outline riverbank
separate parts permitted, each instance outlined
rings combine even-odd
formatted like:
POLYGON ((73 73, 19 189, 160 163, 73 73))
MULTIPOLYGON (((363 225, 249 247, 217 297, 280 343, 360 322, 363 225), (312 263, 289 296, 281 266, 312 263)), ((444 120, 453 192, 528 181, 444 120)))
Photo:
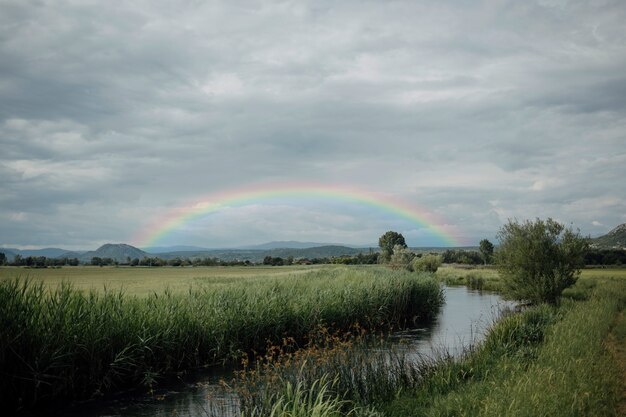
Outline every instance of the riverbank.
POLYGON ((275 364, 263 371, 272 377, 272 392, 263 391, 265 397, 251 401, 244 411, 245 415, 301 416, 318 415, 389 416, 393 417, 418 416, 614 416, 624 409, 624 352, 620 347, 626 345, 626 332, 623 315, 626 298, 626 277, 603 274, 583 277, 566 295, 558 307, 542 305, 529 308, 522 313, 508 316, 497 322, 490 330, 484 342, 469 348, 461 358, 445 356, 434 362, 426 361, 409 363, 400 355, 349 356, 350 360, 334 360, 347 355, 342 350, 312 356, 298 362, 298 366, 285 370, 275 364))
POLYGON ((215 288, 189 289, 186 294, 176 294, 166 291, 140 297, 126 295, 121 291, 82 292, 65 283, 51 291, 42 284, 18 280, 5 280, 0 283, 0 317, 3 323, 0 344, 0 407, 11 412, 96 396, 103 393, 140 385, 150 389, 164 376, 205 365, 239 359, 243 353, 263 352, 266 347, 288 337, 301 344, 315 328, 324 327, 337 331, 350 329, 357 321, 365 329, 388 328, 435 315, 443 300, 438 283, 430 277, 381 268, 375 269, 328 268, 304 274, 287 275, 279 278, 239 281, 235 280, 215 288))
MULTIPOLYGON (((592 290, 587 301, 564 300, 559 307, 540 306, 531 308, 522 314, 505 318, 492 329, 486 341, 460 361, 443 362, 429 375, 418 389, 386 404, 382 408, 386 416, 570 416, 575 415, 614 416, 623 391, 623 376, 616 364, 616 359, 607 348, 608 337, 615 327, 616 319, 623 311, 626 300, 626 280, 617 279, 600 283, 592 290)), ((616 345, 625 345, 624 332, 618 332, 616 345)))

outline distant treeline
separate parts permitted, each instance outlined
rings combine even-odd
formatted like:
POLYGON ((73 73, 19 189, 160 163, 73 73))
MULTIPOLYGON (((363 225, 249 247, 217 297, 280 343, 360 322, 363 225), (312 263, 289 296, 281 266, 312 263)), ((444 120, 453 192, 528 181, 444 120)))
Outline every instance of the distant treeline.
POLYGON ((23 257, 19 254, 15 256, 12 262, 8 262, 5 254, 0 252, 0 265, 23 266, 35 268, 60 267, 61 266, 76 266, 80 264, 79 259, 66 257, 60 258, 50 258, 42 256, 33 256, 23 257))
POLYGON ((373 253, 365 254, 360 253, 353 256, 348 255, 336 257, 326 257, 307 259, 309 258, 301 258, 295 259, 291 256, 286 258, 267 256, 263 259, 263 264, 277 266, 297 264, 303 265, 312 264, 340 264, 351 265, 374 264, 378 264, 379 253, 373 253))
POLYGON ((167 260, 159 257, 145 257, 141 259, 137 258, 132 259, 128 258, 125 262, 118 262, 113 259, 109 258, 92 257, 90 264, 96 266, 118 265, 135 267, 136 266, 161 267, 168 266, 176 267, 197 266, 244 266, 253 265, 253 263, 248 260, 242 261, 238 260, 226 261, 215 258, 205 257, 207 258, 181 258, 179 257, 167 260))
POLYGON ((442 252, 442 262, 446 264, 457 264, 476 265, 480 265, 485 263, 483 258, 478 251, 466 250, 454 250, 450 249, 442 252))
POLYGON ((181 258, 165 259, 157 257, 129 258, 122 262, 109 257, 92 257, 89 262, 81 262, 76 258, 49 258, 41 256, 37 257, 16 255, 13 261, 9 262, 5 254, 0 252, 0 265, 21 266, 36 268, 41 268, 67 266, 77 266, 81 264, 97 266, 119 266, 142 267, 163 267, 167 266, 174 267, 219 266, 242 266, 265 265, 277 266, 290 265, 333 264, 345 264, 349 265, 364 264, 377 264, 379 253, 361 254, 351 256, 312 258, 301 258, 295 259, 291 256, 284 258, 267 256, 260 262, 255 262, 248 260, 222 260, 216 257, 194 258, 181 258))
POLYGON ((626 250, 616 249, 592 249, 587 252, 585 256, 585 265, 626 265, 626 250))
MULTIPOLYGON (((593 266, 606 265, 626 265, 626 250, 616 249, 591 249, 587 251, 584 259, 585 265, 593 266)), ((450 264, 480 265, 484 263, 484 259, 478 251, 466 250, 454 250, 450 249, 445 251, 441 254, 443 263, 450 264)), ((488 263, 493 262, 490 258, 488 263)))
MULTIPOLYGON (((277 257, 267 256, 260 262, 255 262, 248 260, 234 260, 226 261, 215 257, 195 258, 176 258, 167 260, 159 257, 127 258, 123 263, 108 257, 92 257, 90 262, 83 263, 77 258, 49 258, 42 256, 36 256, 23 257, 17 254, 10 263, 5 254, 0 251, 0 265, 21 266, 36 268, 41 268, 67 266, 76 266, 82 264, 98 266, 126 266, 161 267, 168 266, 177 267, 200 266, 238 266, 267 265, 273 266, 323 264, 337 264, 352 265, 375 264, 379 263, 380 254, 376 252, 365 254, 361 253, 353 256, 326 257, 307 259, 309 258, 277 257)), ((590 249, 585 256, 585 264, 590 266, 611 265, 626 265, 626 250, 614 249, 590 249)), ((443 263, 450 264, 480 265, 484 263, 484 259, 478 251, 449 249, 441 253, 443 263)), ((488 263, 492 263, 490 258, 488 263)))

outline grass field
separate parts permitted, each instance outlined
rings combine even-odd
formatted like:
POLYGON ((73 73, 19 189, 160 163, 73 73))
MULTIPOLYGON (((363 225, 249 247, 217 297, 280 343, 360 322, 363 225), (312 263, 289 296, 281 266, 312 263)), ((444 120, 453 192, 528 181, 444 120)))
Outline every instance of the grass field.
MULTIPOLYGON (((499 291, 503 288, 497 271, 493 266, 484 267, 480 266, 474 267, 462 267, 447 265, 440 267, 436 274, 438 280, 448 285, 455 286, 467 286, 471 288, 484 290, 499 291)), ((591 268, 581 270, 579 286, 594 286, 599 282, 605 281, 610 278, 622 278, 626 279, 626 268, 591 268)), ((573 290, 578 293, 580 289, 573 290)))
MULTIPOLYGON (((88 266, 34 269, 17 267, 0 267, 0 281, 20 277, 43 283, 47 288, 55 288, 62 282, 70 282, 75 289, 87 291, 92 290, 123 290, 126 294, 144 296, 167 289, 174 293, 186 292, 191 288, 228 286, 234 282, 255 282, 275 278, 305 274, 324 269, 361 269, 368 270, 377 267, 368 265, 358 266, 326 265, 313 265, 307 266, 295 265, 278 267, 270 266, 226 267, 106 267, 88 266)), ((492 267, 478 267, 466 268, 444 265, 436 273, 437 278, 448 285, 466 285, 486 290, 498 290, 500 285, 497 271, 492 267)), ((626 277, 626 268, 598 268, 582 270, 581 281, 591 279, 603 279, 611 277, 626 277)))
MULTIPOLYGON (((190 287, 211 287, 227 285, 236 282, 250 282, 310 273, 320 269, 332 267, 324 265, 312 265, 310 266, 285 266, 277 267, 267 266, 233 267, 111 267, 84 266, 56 268, 47 268, 35 269, 16 267, 0 267, 0 281, 16 278, 29 279, 36 282, 40 282, 49 288, 55 288, 62 282, 70 282, 75 289, 88 291, 93 289, 100 291, 106 288, 110 290, 124 290, 125 294, 142 296, 162 291, 166 288, 175 293, 187 292, 190 287)), ((336 269, 341 266, 332 266, 336 269)))

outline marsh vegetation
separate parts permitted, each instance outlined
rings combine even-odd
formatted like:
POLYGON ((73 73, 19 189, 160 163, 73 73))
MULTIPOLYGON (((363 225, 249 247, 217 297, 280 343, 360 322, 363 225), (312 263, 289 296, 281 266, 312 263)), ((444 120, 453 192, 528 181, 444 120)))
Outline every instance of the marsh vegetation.
POLYGON ((185 293, 173 293, 166 290, 140 297, 127 295, 121 290, 79 291, 66 282, 53 289, 21 278, 0 281, 0 314, 3 330, 0 341, 1 402, 6 409, 16 410, 56 401, 90 397, 105 392, 139 384, 151 388, 161 377, 186 369, 239 359, 243 353, 262 352, 270 345, 290 336, 297 344, 306 343, 309 332, 321 327, 334 331, 350 329, 357 322, 365 329, 388 329, 434 316, 443 301, 440 286, 430 276, 383 269, 328 268, 304 274, 287 275, 277 278, 264 277, 242 281, 232 280, 226 285, 191 288, 185 293))

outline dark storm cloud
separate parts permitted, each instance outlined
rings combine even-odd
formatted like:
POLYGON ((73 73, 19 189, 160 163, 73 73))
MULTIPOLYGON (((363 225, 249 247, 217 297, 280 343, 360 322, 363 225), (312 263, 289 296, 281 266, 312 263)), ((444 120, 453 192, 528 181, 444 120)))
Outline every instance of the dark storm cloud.
MULTIPOLYGON (((97 1, 2 1, 0 9, 0 244, 91 246, 107 240, 126 241, 150 219, 214 191, 287 180, 341 183, 401 197, 447 218, 472 243, 481 236, 491 236, 508 217, 528 218, 550 216, 578 225, 585 232, 599 234, 626 220, 626 202, 622 182, 625 175, 626 93, 626 6, 620 1, 493 1, 477 2, 244 2, 152 1, 113 5, 97 1)), ((343 219, 336 210, 323 215, 317 208, 282 208, 283 226, 263 223, 268 209, 234 210, 225 218, 248 227, 227 227, 200 244, 242 244, 270 238, 264 230, 281 231, 274 239, 373 242, 378 229, 352 230, 359 219, 343 219)))

